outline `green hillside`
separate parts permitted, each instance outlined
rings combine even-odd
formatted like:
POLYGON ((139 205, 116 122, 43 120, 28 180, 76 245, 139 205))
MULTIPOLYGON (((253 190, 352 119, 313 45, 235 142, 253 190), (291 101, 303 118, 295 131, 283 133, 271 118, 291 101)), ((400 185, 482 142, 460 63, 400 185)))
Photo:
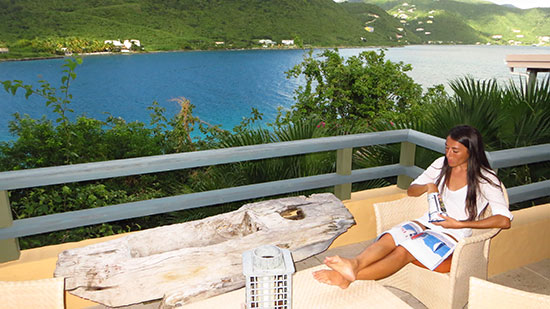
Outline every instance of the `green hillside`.
POLYGON ((403 21, 406 28, 417 33, 425 42, 462 43, 518 44, 525 45, 537 44, 544 45, 550 45, 542 40, 550 35, 550 8, 537 8, 524 10, 507 6, 500 6, 486 1, 468 0, 409 0, 405 1, 383 0, 362 0, 366 3, 375 4, 385 9, 389 13, 403 21), (423 27, 424 31, 415 31, 423 27), (431 33, 426 36, 425 32, 431 33), (431 23, 427 24, 430 19, 431 23))
POLYGON ((11 49, 23 46, 32 49, 31 43, 22 44, 21 40, 46 39, 56 40, 60 38, 74 37, 85 40, 95 40, 99 42, 116 39, 139 39, 146 50, 165 50, 258 47, 258 39, 268 39, 278 42, 285 39, 296 39, 306 45, 317 46, 353 46, 392 45, 399 44, 392 33, 395 32, 395 21, 381 9, 372 5, 360 4, 357 12, 351 13, 347 4, 339 4, 329 0, 141 0, 16 0, 0 0, 0 44, 8 45, 11 49), (377 23, 375 33, 370 33, 365 30, 365 15, 374 10, 383 22, 377 23), (218 45, 214 42, 225 42, 218 45))
POLYGON ((408 44, 417 44, 422 42, 422 39, 412 32, 402 26, 399 20, 389 15, 381 8, 377 6, 363 3, 351 3, 342 3, 345 9, 351 14, 355 16, 363 22, 365 27, 371 27, 372 32, 368 32, 365 36, 368 41, 395 41, 408 44))

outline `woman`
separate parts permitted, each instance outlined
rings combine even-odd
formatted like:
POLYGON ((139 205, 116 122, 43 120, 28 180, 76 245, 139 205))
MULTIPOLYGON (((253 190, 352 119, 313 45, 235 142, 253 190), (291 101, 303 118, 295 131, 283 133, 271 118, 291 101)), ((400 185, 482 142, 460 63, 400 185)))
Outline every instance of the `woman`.
MULTIPOLYGON (((439 193, 448 215, 441 215, 443 220, 438 222, 430 222, 427 211, 422 217, 412 221, 417 226, 424 230, 428 229, 445 234, 456 241, 471 235, 471 228, 498 228, 507 229, 511 226, 512 215, 509 210, 499 180, 490 168, 479 131, 471 126, 462 125, 451 129, 446 139, 445 156, 434 161, 410 186, 407 191, 407 195, 416 197, 426 193, 439 193), (493 215, 480 219, 489 206, 493 215)), ((385 278, 393 274, 410 262, 423 266, 402 244, 407 241, 413 241, 414 235, 406 234, 406 228, 401 228, 410 223, 406 222, 382 234, 375 242, 356 257, 349 259, 337 256, 327 257, 324 262, 332 270, 322 270, 314 273, 314 277, 320 282, 345 288, 354 280, 373 280, 385 278)), ((436 267, 435 271, 448 272, 452 255, 436 267)))

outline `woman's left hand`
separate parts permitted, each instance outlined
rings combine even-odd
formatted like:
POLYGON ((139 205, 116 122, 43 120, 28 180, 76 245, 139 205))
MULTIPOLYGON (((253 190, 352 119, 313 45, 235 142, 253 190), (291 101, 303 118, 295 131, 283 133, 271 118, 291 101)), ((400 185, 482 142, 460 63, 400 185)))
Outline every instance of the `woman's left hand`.
POLYGON ((443 215, 440 214, 440 217, 444 219, 444 221, 434 222, 432 223, 435 225, 441 226, 445 228, 462 228, 462 222, 459 221, 451 217, 443 215))

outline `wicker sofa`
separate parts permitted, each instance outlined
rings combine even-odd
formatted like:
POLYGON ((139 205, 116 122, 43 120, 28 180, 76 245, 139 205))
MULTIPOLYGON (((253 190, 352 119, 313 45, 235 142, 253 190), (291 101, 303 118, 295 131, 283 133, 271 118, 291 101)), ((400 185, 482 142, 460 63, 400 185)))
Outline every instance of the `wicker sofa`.
MULTIPOLYGON (((473 276, 487 280, 487 271, 490 239, 498 233, 500 229, 495 229, 474 230, 472 236, 459 241, 455 249, 449 273, 440 273, 409 264, 393 275, 387 278, 379 280, 381 284, 394 287, 410 293, 429 308, 463 308, 468 301, 469 278, 473 276)), ((378 235, 399 223, 420 217, 428 209, 427 198, 425 194, 419 197, 406 197, 398 200, 374 204, 378 235)))

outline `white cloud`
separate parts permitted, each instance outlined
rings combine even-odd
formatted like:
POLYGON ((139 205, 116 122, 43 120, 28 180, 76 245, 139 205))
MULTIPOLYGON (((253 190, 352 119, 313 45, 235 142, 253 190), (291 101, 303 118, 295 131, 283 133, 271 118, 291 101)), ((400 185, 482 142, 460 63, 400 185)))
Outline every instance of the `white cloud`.
POLYGON ((490 1, 497 4, 511 4, 519 8, 525 9, 529 8, 540 7, 550 7, 550 0, 488 0, 490 1))

